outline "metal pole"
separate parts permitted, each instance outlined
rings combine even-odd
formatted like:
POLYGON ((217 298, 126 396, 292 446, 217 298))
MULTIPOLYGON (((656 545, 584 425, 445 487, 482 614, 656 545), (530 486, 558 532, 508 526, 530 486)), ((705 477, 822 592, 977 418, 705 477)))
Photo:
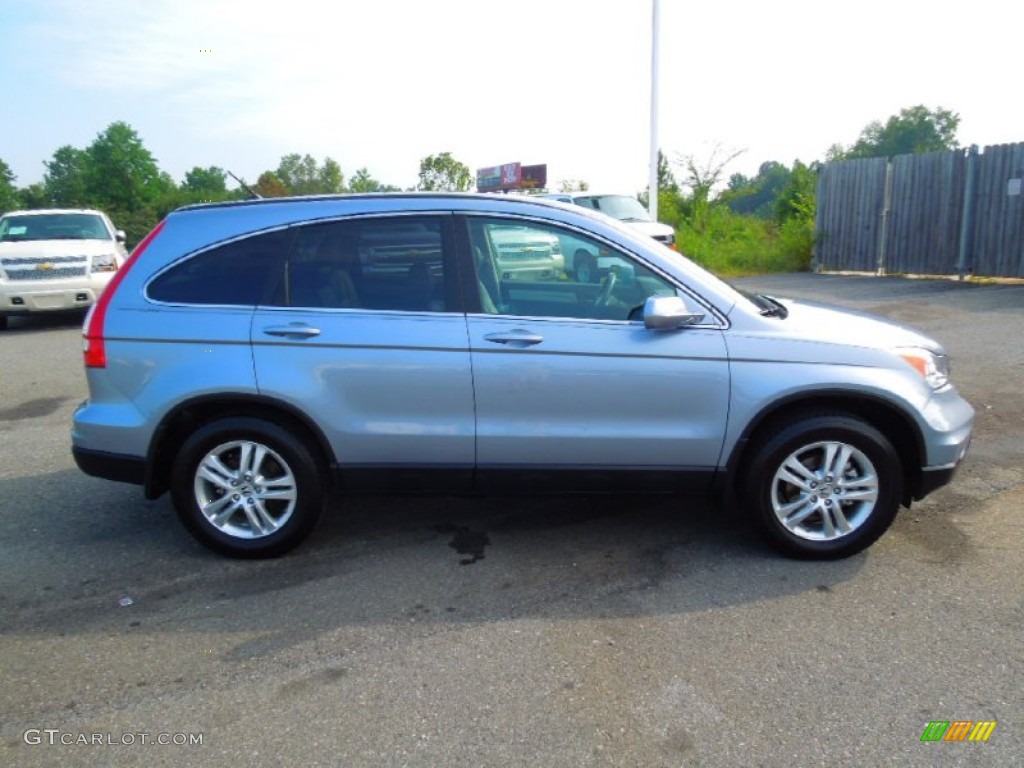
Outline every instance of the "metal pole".
POLYGON ((648 207, 651 218, 657 222, 658 216, 658 156, 659 152, 658 143, 658 79, 659 39, 659 0, 652 0, 651 72, 650 127, 650 165, 649 172, 648 207))

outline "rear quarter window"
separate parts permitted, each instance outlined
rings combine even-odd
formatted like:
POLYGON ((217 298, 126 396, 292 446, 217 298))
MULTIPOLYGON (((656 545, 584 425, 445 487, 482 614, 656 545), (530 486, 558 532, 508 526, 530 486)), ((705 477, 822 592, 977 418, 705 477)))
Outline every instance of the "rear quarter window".
POLYGON ((254 306, 267 301, 281 281, 290 238, 288 231, 283 230, 244 238, 205 251, 174 265, 151 282, 146 293, 150 300, 180 304, 229 305, 254 306))

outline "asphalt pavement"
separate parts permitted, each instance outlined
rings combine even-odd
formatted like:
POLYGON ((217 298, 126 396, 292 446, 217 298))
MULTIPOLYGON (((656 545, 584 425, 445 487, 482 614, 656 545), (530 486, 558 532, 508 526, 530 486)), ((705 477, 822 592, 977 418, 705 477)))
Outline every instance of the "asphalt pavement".
POLYGON ((307 544, 281 560, 237 562, 210 554, 184 533, 166 498, 147 502, 138 488, 83 476, 72 463, 69 440, 71 413, 86 394, 78 319, 13 320, 0 340, 0 765, 9 766, 683 766, 1020 766, 1024 761, 1024 535, 1024 287, 884 278, 788 275, 742 280, 743 287, 868 310, 921 327, 947 344, 956 384, 978 411, 977 431, 968 459, 953 484, 901 513, 890 532, 863 554, 830 564, 786 560, 765 547, 734 512, 722 512, 703 499, 639 497, 471 498, 372 497, 336 501, 307 544), (929 721, 996 721, 988 742, 922 742, 929 721))

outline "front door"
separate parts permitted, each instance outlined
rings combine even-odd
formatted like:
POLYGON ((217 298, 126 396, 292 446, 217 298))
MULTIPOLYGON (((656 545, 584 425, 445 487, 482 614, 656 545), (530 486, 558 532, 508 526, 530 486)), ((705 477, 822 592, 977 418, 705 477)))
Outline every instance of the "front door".
MULTIPOLYGON (((532 482, 566 482, 592 488, 627 477, 652 483, 648 490, 677 489, 709 481, 721 455, 729 397, 729 371, 724 340, 712 317, 706 325, 671 331, 647 331, 639 316, 648 295, 675 293, 677 287, 627 253, 618 253, 597 278, 599 282, 578 282, 570 271, 544 280, 503 274, 495 242, 509 226, 499 218, 467 218, 482 312, 468 315, 468 325, 476 394, 477 464, 486 479, 522 483, 524 475, 532 482)), ((546 241, 556 248, 561 232, 541 224, 520 224, 521 238, 537 246, 546 241)), ((593 253, 609 246, 593 242, 593 253)))

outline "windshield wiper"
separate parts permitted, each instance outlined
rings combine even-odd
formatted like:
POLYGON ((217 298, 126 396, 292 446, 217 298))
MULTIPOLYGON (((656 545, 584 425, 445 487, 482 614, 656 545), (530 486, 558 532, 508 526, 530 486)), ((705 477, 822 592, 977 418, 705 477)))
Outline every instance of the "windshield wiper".
POLYGON ((785 319, 788 315, 789 311, 784 305, 775 298, 762 294, 758 294, 757 298, 771 305, 761 309, 760 314, 765 317, 779 317, 785 319))

